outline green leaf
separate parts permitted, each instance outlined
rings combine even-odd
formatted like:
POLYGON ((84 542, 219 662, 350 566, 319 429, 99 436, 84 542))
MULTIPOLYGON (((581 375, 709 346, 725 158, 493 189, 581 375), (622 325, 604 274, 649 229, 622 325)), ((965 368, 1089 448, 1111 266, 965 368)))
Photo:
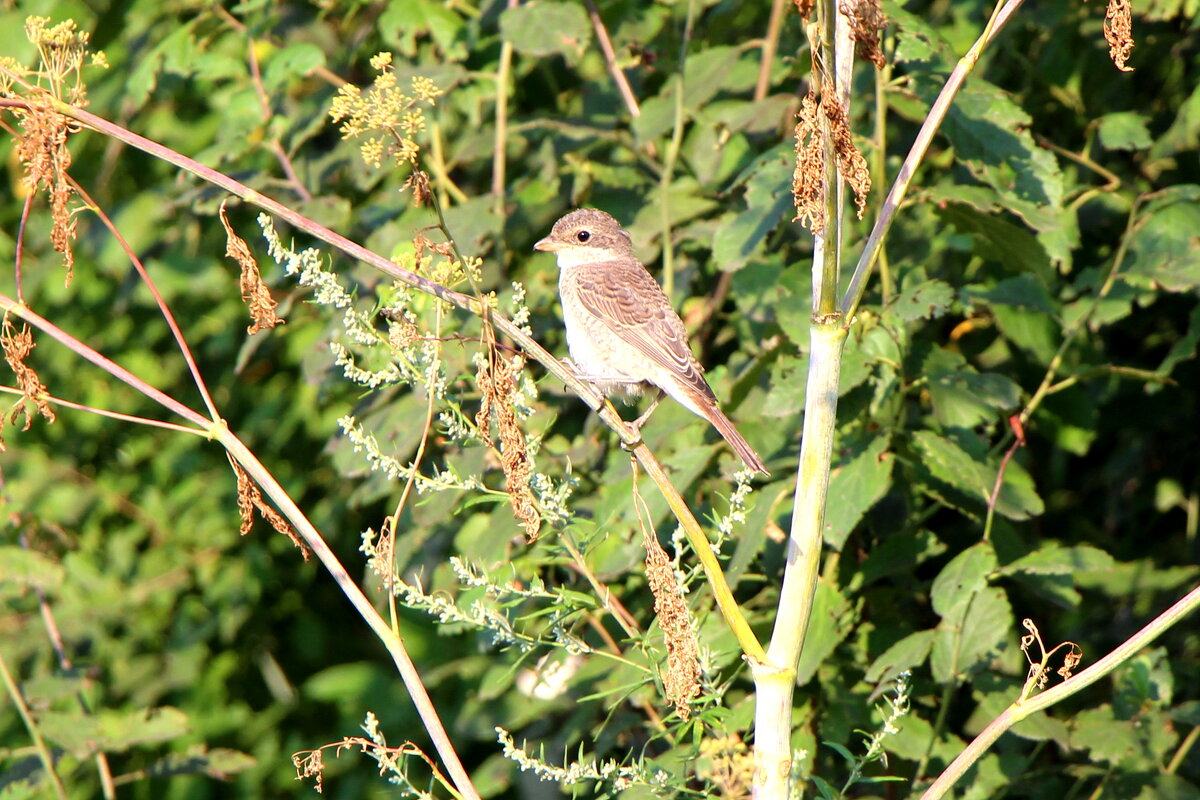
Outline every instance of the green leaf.
POLYGON ((884 686, 888 685, 903 671, 923 664, 929 655, 935 634, 935 630, 924 630, 910 634, 891 646, 873 662, 864 675, 864 680, 872 684, 884 686))
POLYGON ((926 376, 935 419, 945 428, 971 428, 986 422, 995 422, 1004 412, 1019 406, 1022 390, 1012 380, 995 373, 980 374, 967 364, 962 355, 935 347, 923 362, 922 371, 926 376))
POLYGON ((911 322, 920 319, 935 319, 946 313, 955 298, 955 291, 948 283, 935 279, 931 279, 912 287, 907 287, 889 303, 888 310, 894 312, 903 322, 911 322))
POLYGON ((268 91, 274 91, 284 86, 291 80, 307 76, 320 67, 325 66, 325 55, 319 47, 310 43, 298 43, 276 51, 266 63, 263 73, 263 84, 268 91))
POLYGON ((1200 284, 1200 185, 1174 186, 1169 196, 1149 207, 1138 223, 1130 241, 1126 261, 1122 268, 1124 274, 1143 276, 1169 291, 1177 292, 1190 291, 1200 284))
POLYGON ((1099 117, 1097 133, 1102 146, 1110 150, 1143 150, 1151 146, 1152 140, 1145 119, 1139 114, 1131 112, 1116 112, 1099 117))
POLYGON ((713 259, 722 271, 734 271, 740 269, 755 252, 769 233, 777 228, 781 219, 792 206, 791 194, 779 191, 779 186, 787 184, 790 179, 794 157, 792 148, 780 146, 756 162, 746 185, 745 201, 746 209, 739 213, 728 213, 722 219, 713 238, 713 259))
POLYGON ((383 42, 408 58, 415 58, 418 54, 418 39, 429 36, 448 60, 459 60, 466 56, 466 44, 459 39, 463 26, 463 19, 443 4, 434 0, 405 0, 405 2, 387 4, 376 25, 376 29, 383 42))
POLYGON ((944 620, 937 630, 930 656, 931 671, 936 681, 943 683, 957 680, 987 665, 1005 642, 1015 641, 1015 619, 1006 594, 1000 588, 989 587, 970 595, 969 600, 944 620))
POLYGON ((1050 256, 1042 242, 1026 228, 1013 224, 995 212, 1000 209, 995 192, 988 187, 955 185, 937 188, 930 198, 936 205, 938 216, 962 233, 970 236, 975 254, 987 261, 997 261, 1017 274, 1032 272, 1044 281, 1053 281, 1055 277, 1050 256))
POLYGON ((139 745, 173 740, 188 732, 188 715, 176 708, 166 706, 127 712, 103 710, 95 714, 46 712, 39 716, 40 728, 46 737, 79 758, 86 758, 99 752, 123 752, 139 745))
POLYGON ((912 443, 921 463, 933 477, 963 492, 970 497, 984 503, 990 495, 994 482, 994 472, 989 480, 989 471, 985 465, 976 461, 958 445, 928 430, 914 432, 912 443))
POLYGON ((574 59, 586 50, 591 40, 592 26, 582 5, 577 3, 559 2, 532 2, 507 9, 500 14, 500 31, 504 39, 512 44, 515 50, 525 55, 539 57, 559 54, 574 59))
POLYGON ((934 581, 930 591, 931 601, 934 611, 944 618, 950 618, 960 613, 964 607, 970 604, 974 596, 987 587, 988 577, 997 567, 997 558, 993 549, 986 543, 979 543, 960 553, 945 566, 934 581))
POLYGON ((862 577, 865 585, 892 575, 912 572, 915 567, 945 552, 947 547, 928 530, 919 530, 912 534, 894 535, 885 540, 882 544, 874 548, 862 566, 862 577))
POLYGON ((894 456, 886 451, 891 437, 878 434, 846 460, 838 463, 831 471, 823 533, 825 542, 835 550, 840 550, 848 537, 868 510, 874 506, 891 488, 894 456))
POLYGON ((46 589, 61 586, 65 576, 65 570, 61 564, 38 552, 15 546, 5 545, 0 547, 0 584, 13 584, 20 587, 46 589))
POLYGON ((1112 568, 1116 563, 1112 556, 1104 551, 1089 545, 1065 547, 1060 542, 1052 542, 1004 566, 999 570, 1000 574, 1009 575, 1020 573, 1037 575, 1070 574, 1080 570, 1100 570, 1112 568))

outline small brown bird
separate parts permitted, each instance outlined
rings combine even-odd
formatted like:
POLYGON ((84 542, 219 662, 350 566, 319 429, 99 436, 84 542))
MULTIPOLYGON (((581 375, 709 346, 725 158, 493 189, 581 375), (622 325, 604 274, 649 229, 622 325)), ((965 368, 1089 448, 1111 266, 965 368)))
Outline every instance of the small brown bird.
POLYGON ((550 234, 536 243, 533 249, 556 253, 559 270, 559 287, 569 352, 580 374, 608 395, 620 392, 639 394, 651 385, 659 390, 649 410, 631 425, 639 429, 665 393, 712 424, 749 468, 767 475, 763 462, 717 405, 715 395, 703 376, 703 369, 690 350, 684 325, 664 292, 634 254, 630 237, 610 214, 594 209, 578 209, 557 220, 550 234))

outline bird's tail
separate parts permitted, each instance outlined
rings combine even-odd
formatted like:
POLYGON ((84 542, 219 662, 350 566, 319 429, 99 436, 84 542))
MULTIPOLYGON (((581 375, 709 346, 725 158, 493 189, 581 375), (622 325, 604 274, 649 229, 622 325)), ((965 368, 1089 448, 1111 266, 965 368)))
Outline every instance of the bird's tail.
POLYGON ((738 431, 734 425, 715 403, 699 404, 703 415, 717 430, 746 465, 748 467, 764 475, 770 475, 759 456, 738 431))

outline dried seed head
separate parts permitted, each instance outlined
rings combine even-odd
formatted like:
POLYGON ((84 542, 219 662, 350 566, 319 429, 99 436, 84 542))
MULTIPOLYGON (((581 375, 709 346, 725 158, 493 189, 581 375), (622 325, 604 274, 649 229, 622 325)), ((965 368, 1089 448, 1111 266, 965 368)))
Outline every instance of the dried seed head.
POLYGON ((246 242, 234 232, 226 212, 226 204, 223 200, 218 213, 227 235, 226 255, 236 261, 241 267, 240 282, 241 294, 252 318, 252 325, 248 326, 247 332, 252 335, 262 330, 272 328, 285 322, 275 311, 277 304, 263 280, 257 264, 246 242))
POLYGON ((1104 35, 1109 45, 1110 57, 1117 68, 1122 71, 1133 71, 1126 64, 1134 45, 1132 34, 1131 14, 1132 8, 1131 0, 1109 0, 1106 10, 1106 14, 1103 29, 1104 35))
POLYGON ((815 91, 811 89, 803 99, 794 133, 796 141, 796 163, 793 175, 792 192, 797 213, 792 221, 798 221, 816 235, 822 235, 826 224, 823 185, 824 159, 818 113, 818 101, 815 91))
POLYGON ((871 179, 866 160, 853 142, 845 109, 838 98, 831 92, 822 92, 821 105, 829 124, 832 140, 840 175, 851 187, 854 192, 858 218, 862 219, 871 187, 871 179))
POLYGON ((699 695, 701 674, 698 647, 692 627, 690 614, 676 581, 670 560, 651 530, 643 530, 643 544, 646 550, 646 575, 648 584, 655 599, 655 612, 666 643, 668 658, 667 670, 664 679, 664 688, 667 700, 674 704, 676 712, 685 721, 690 715, 689 703, 699 695))
MULTIPOLYGON (((25 361, 35 346, 31 331, 26 323, 18 333, 6 313, 0 331, 0 341, 6 361, 12 369, 23 397, 14 405, 9 418, 10 424, 14 424, 22 415, 26 421, 22 429, 28 431, 35 415, 30 411, 30 405, 52 424, 56 419, 56 415, 46 399, 47 391, 37 374, 25 361)), ((2 437, 0 437, 0 452, 5 449, 2 437)))
POLYGON ((527 539, 531 542, 536 540, 540 532, 541 518, 533 492, 529 485, 533 465, 527 451, 525 437, 519 426, 511 399, 516 393, 516 377, 525 363, 520 356, 514 356, 511 361, 503 359, 492 344, 486 356, 479 359, 476 382, 481 394, 481 407, 475 418, 477 426, 482 436, 491 444, 490 424, 494 413, 500 437, 499 454, 505 477, 505 489, 509 496, 513 513, 518 522, 525 528, 527 539))
POLYGON ((803 18, 807 19, 811 18, 815 8, 815 0, 793 0, 798 12, 803 18))
POLYGON ((68 136, 74 132, 71 121, 54 110, 45 97, 34 97, 22 112, 21 125, 23 132, 17 141, 17 155, 25 170, 24 183, 32 193, 45 186, 50 203, 52 219, 51 243, 54 250, 63 254, 66 273, 65 284, 69 286, 73 275, 74 260, 72 243, 76 236, 77 221, 69 204, 74 193, 70 186, 68 172, 73 159, 67 144, 68 136))
POLYGON ((859 57, 872 63, 877 69, 881 69, 886 65, 880 44, 880 33, 887 24, 887 20, 883 13, 879 0, 849 0, 839 5, 839 11, 850 21, 850 39, 855 42, 855 52, 859 57))

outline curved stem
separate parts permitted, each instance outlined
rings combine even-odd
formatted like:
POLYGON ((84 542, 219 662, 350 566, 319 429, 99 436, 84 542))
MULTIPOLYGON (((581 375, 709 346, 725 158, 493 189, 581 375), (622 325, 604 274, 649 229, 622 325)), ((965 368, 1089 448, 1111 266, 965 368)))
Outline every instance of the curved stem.
POLYGON ((1077 693, 1110 673, 1194 610, 1200 606, 1200 586, 1190 592, 1125 642, 1092 666, 1060 684, 1026 701, 1013 704, 992 721, 954 760, 922 796, 921 800, 936 800, 944 796, 962 776, 990 747, 1003 733, 1022 720, 1077 693))
POLYGON ((975 66, 984 48, 991 42, 1021 5, 1024 0, 1000 0, 982 33, 967 53, 958 62, 932 106, 920 129, 880 210, 880 214, 860 256, 853 275, 840 304, 844 324, 850 325, 865 292, 867 281, 897 212, 936 132, 947 114, 951 103, 967 77, 975 66))

